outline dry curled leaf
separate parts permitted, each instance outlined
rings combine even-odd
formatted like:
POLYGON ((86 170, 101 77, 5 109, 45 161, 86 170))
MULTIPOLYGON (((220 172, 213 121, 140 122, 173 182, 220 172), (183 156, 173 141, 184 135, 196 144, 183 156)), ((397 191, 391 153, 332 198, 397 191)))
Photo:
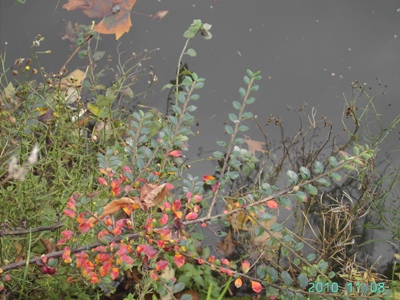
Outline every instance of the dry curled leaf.
POLYGON ((143 210, 147 211, 150 207, 153 207, 159 204, 164 198, 168 192, 168 190, 165 183, 158 186, 159 185, 150 184, 145 182, 143 186, 140 189, 140 193, 139 202, 137 202, 143 210))
POLYGON ((115 213, 121 209, 123 205, 127 204, 131 204, 135 206, 135 209, 140 207, 139 206, 134 200, 133 200, 127 197, 122 197, 122 198, 114 200, 103 207, 103 213, 99 216, 98 217, 96 213, 95 216, 88 219, 87 223, 92 223, 94 224, 98 222, 98 220, 103 218, 108 215, 114 214, 115 213))

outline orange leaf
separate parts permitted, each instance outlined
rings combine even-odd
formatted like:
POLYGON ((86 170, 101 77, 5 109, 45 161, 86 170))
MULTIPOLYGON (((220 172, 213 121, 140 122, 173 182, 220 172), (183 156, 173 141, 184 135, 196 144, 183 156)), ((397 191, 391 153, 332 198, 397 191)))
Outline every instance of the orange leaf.
POLYGON ((193 220, 197 218, 198 216, 198 214, 194 212, 192 212, 188 214, 185 216, 186 221, 187 220, 193 220))
POLYGON ((262 291, 262 286, 259 282, 255 281, 251 281, 252 288, 254 292, 259 293, 262 291))
POLYGON ((242 286, 242 282, 241 278, 237 278, 234 283, 236 287, 236 288, 240 288, 242 286))
POLYGON ((182 255, 178 253, 175 253, 174 260, 174 261, 178 267, 178 268, 182 267, 185 263, 185 257, 182 255))
POLYGON ((278 207, 278 203, 274 200, 269 200, 271 201, 267 201, 267 203, 266 203, 269 208, 273 209, 277 209, 278 207))
POLYGON ((126 31, 127 33, 132 25, 130 17, 130 12, 136 1, 136 0, 87 0, 69 0, 69 2, 63 5, 63 9, 72 10, 81 9, 87 16, 92 17, 103 18, 94 28, 95 31, 105 34, 115 34, 117 41, 126 31))
POLYGON ((91 223, 94 224, 98 222, 98 219, 101 219, 108 215, 114 214, 115 212, 119 211, 122 205, 127 204, 132 204, 137 206, 138 208, 138 204, 133 200, 127 197, 122 197, 122 198, 114 200, 103 207, 103 212, 98 218, 96 213, 95 216, 97 217, 92 217, 88 219, 87 223, 91 223))
POLYGON ((243 261, 242 262, 242 268, 244 273, 247 273, 248 272, 250 268, 250 264, 249 261, 245 260, 243 261))
POLYGON ((169 155, 170 156, 176 157, 180 157, 182 154, 183 153, 179 150, 174 150, 170 152, 169 155))
POLYGON ((157 262, 156 265, 156 271, 161 271, 165 269, 168 265, 168 261, 162 260, 161 260, 157 262))

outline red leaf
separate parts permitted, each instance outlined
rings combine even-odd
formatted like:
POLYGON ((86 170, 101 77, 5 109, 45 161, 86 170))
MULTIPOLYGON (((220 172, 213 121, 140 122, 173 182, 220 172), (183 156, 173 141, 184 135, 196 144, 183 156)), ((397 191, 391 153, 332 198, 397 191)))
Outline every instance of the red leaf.
POLYGON ((174 150, 170 152, 169 155, 169 156, 178 157, 182 156, 182 152, 179 150, 174 150))
POLYGON ((65 230, 60 233, 68 240, 71 239, 74 234, 74 232, 70 230, 65 230))
POLYGON ((103 185, 106 186, 108 186, 108 182, 103 178, 102 177, 98 177, 98 182, 103 185))
POLYGON ((156 271, 161 271, 165 269, 168 265, 168 262, 164 260, 161 260, 157 262, 156 265, 156 271))
POLYGON ((167 214, 163 214, 162 219, 161 217, 160 222, 162 225, 166 225, 168 221, 169 218, 167 214))
POLYGON ((213 181, 215 178, 214 176, 210 175, 206 174, 208 175, 204 175, 202 178, 203 182, 213 181))
POLYGON ((271 201, 267 201, 267 203, 266 203, 269 208, 273 209, 277 209, 278 207, 278 203, 274 200, 269 200, 271 201))
POLYGON ((178 267, 178 268, 182 267, 185 263, 185 257, 182 255, 178 253, 175 253, 174 260, 174 261, 178 267))
POLYGON ((118 277, 119 273, 119 269, 115 267, 111 269, 110 275, 113 280, 114 280, 118 277))
POLYGON ((194 212, 192 212, 188 214, 185 216, 186 221, 187 220, 193 220, 197 218, 198 216, 198 214, 194 212))
POLYGON ((71 218, 75 218, 76 214, 73 210, 69 209, 67 209, 62 212, 67 216, 71 218))
POLYGON ((251 281, 252 288, 254 292, 259 293, 262 291, 262 286, 259 282, 255 281, 251 281))

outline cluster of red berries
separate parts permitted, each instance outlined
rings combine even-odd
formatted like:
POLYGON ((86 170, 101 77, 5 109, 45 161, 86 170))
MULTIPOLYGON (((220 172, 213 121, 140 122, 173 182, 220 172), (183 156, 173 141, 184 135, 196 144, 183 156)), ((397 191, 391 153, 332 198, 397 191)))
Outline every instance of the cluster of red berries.
POLYGON ((56 273, 56 269, 51 267, 43 266, 41 268, 41 273, 44 274, 48 274, 52 276, 53 275, 56 273))

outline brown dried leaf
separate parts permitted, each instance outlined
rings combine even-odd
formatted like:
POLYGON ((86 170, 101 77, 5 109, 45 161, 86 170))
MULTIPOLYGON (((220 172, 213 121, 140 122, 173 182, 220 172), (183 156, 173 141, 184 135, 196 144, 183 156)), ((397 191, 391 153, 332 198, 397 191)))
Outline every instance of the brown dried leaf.
POLYGON ((55 244, 53 244, 50 240, 42 238, 40 240, 41 242, 44 246, 46 250, 46 254, 52 253, 55 249, 55 244))
POLYGON ((221 255, 225 257, 227 257, 231 255, 235 250, 237 246, 237 242, 233 240, 232 233, 232 232, 233 231, 229 230, 223 242, 222 241, 218 241, 218 243, 216 247, 216 251, 221 255))
POLYGON ((255 152, 257 151, 265 153, 268 152, 262 148, 266 145, 266 143, 257 141, 250 139, 250 137, 246 135, 244 135, 245 137, 245 142, 247 143, 249 152, 251 152, 255 157, 256 153, 255 152))
POLYGON ((159 186, 158 186, 145 183, 142 188, 146 187, 144 188, 146 192, 143 196, 141 192, 140 197, 142 203, 147 209, 151 207, 153 207, 159 204, 164 198, 168 192, 168 190, 165 183, 159 186))
POLYGON ((122 197, 122 198, 114 200, 103 207, 104 211, 99 217, 95 212, 95 217, 93 217, 89 218, 87 222, 89 223, 93 223, 94 224, 98 222, 98 219, 101 219, 108 215, 109 215, 113 214, 121 209, 123 204, 130 204, 134 205, 134 209, 136 209, 140 207, 138 203, 138 199, 133 199, 126 197, 122 197))
POLYGON ((69 0, 68 3, 63 5, 63 9, 72 10, 81 9, 87 16, 92 17, 103 18, 101 22, 97 24, 94 28, 95 31, 105 34, 115 34, 117 41, 126 31, 127 33, 132 25, 130 17, 130 12, 137 0, 69 0))
POLYGON ((152 16, 152 20, 156 20, 160 21, 167 15, 169 11, 167 10, 163 10, 165 11, 160 11, 156 13, 156 14, 152 16))

